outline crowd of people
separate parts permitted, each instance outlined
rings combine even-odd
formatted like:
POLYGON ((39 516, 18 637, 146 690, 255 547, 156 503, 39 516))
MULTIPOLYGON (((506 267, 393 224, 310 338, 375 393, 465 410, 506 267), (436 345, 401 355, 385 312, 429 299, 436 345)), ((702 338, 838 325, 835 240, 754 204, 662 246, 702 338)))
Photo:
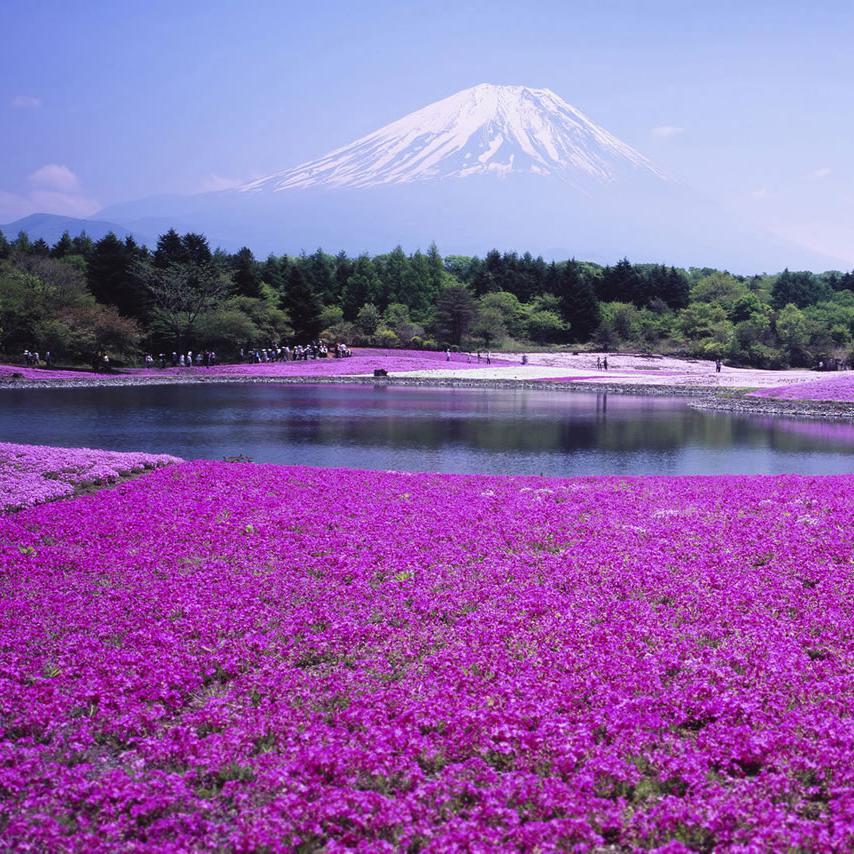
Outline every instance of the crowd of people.
MULTIPOLYGON (((27 349, 23 353, 23 360, 26 367, 42 367, 42 360, 38 351, 31 351, 27 349)), ((44 358, 44 366, 48 368, 52 367, 54 363, 53 356, 51 351, 46 351, 44 358)))
POLYGON ((320 341, 305 345, 296 345, 292 348, 286 345, 267 348, 245 350, 241 347, 240 354, 241 361, 253 363, 291 361, 305 361, 322 358, 328 358, 330 354, 335 358, 343 358, 353 356, 349 346, 343 343, 338 343, 331 347, 320 341))

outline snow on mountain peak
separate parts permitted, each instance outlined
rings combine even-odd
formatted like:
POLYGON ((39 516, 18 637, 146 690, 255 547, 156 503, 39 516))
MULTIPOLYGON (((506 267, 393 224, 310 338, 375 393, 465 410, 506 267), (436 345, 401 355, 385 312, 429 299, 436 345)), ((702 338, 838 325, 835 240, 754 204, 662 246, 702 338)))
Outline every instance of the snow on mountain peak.
POLYGON ((608 182, 627 168, 665 177, 644 156, 599 126, 549 89, 512 85, 479 84, 424 107, 318 159, 246 184, 240 190, 282 190, 313 187, 356 188, 486 174, 530 173, 570 178, 582 176, 608 182))

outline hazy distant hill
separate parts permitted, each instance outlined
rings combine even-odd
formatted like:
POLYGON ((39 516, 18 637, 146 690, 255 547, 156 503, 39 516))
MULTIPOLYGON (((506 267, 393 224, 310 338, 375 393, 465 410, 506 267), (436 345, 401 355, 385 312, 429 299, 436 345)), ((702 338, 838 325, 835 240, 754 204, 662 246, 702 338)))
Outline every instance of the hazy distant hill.
POLYGON ((91 220, 44 213, 35 213, 8 224, 0 225, 0 230, 10 241, 23 231, 33 240, 43 239, 50 244, 55 243, 66 230, 73 238, 84 232, 94 240, 100 239, 111 231, 122 239, 133 233, 134 238, 138 239, 136 233, 116 223, 100 220, 91 220))

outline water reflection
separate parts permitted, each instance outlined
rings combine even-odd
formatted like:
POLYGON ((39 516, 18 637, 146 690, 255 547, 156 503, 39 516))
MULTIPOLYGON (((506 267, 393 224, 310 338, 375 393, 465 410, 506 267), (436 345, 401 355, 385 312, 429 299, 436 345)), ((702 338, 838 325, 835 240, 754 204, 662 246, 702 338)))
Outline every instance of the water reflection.
POLYGON ((91 389, 17 390, 0 393, 0 436, 3 440, 171 452, 187 457, 219 457, 243 453, 259 461, 397 469, 562 474, 635 473, 822 473, 854 470, 854 427, 691 410, 684 399, 532 390, 423 388, 343 385, 217 385, 91 389))

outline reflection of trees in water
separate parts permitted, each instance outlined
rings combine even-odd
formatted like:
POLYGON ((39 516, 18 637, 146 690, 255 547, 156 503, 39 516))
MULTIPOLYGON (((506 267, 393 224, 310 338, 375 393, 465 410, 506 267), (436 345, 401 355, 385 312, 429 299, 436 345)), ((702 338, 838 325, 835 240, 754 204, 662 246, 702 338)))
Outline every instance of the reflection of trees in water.
POLYGON ((776 447, 786 446, 786 439, 794 439, 796 448, 802 448, 804 439, 808 439, 811 446, 817 444, 832 443, 837 447, 845 450, 854 451, 854 424, 842 423, 829 423, 817 420, 801 421, 791 419, 771 418, 758 418, 754 420, 765 429, 770 431, 779 432, 779 443, 776 447))
POLYGON ((733 426, 724 420, 711 422, 689 410, 662 414, 608 415, 604 405, 586 416, 522 418, 502 416, 464 418, 418 417, 396 418, 393 414, 354 419, 324 418, 282 422, 279 427, 282 438, 330 445, 342 441, 365 446, 416 447, 432 450, 452 446, 499 452, 545 453, 601 450, 606 451, 669 451, 691 443, 713 447, 726 447, 733 442, 733 426))
POLYGON ((764 449, 781 453, 854 451, 854 426, 698 411, 680 400, 599 393, 582 393, 343 386, 215 385, 61 390, 9 391, 12 411, 0 412, 0 425, 11 440, 31 435, 31 440, 51 444, 87 444, 96 428, 98 440, 120 442, 121 447, 172 450, 178 435, 195 445, 236 445, 251 455, 253 446, 266 444, 377 449, 437 451, 455 449, 525 455, 585 452, 612 454, 657 453, 663 457, 689 446, 711 450, 764 449))

